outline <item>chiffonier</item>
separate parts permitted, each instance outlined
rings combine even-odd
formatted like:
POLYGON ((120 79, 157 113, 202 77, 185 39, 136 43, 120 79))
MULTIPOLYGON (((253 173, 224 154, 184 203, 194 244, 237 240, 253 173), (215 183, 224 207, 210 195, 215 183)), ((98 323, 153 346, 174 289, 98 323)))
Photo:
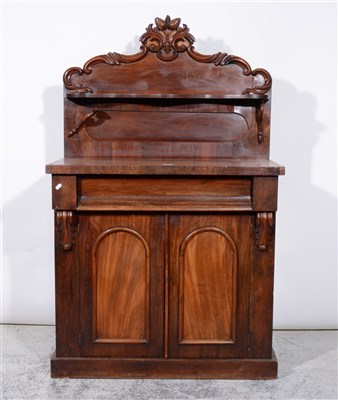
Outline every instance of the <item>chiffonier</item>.
POLYGON ((52 377, 97 378, 130 377, 167 378, 264 379, 277 377, 277 362, 272 347, 272 329, 275 221, 278 176, 284 174, 284 167, 269 160, 271 89, 271 75, 264 68, 253 69, 243 58, 220 52, 206 56, 194 49, 195 40, 186 25, 168 16, 148 26, 140 38, 140 51, 131 55, 112 53, 96 56, 87 61, 82 68, 72 67, 64 73, 64 158, 48 165, 45 170, 52 175, 52 204, 55 214, 56 351, 51 360, 52 377))

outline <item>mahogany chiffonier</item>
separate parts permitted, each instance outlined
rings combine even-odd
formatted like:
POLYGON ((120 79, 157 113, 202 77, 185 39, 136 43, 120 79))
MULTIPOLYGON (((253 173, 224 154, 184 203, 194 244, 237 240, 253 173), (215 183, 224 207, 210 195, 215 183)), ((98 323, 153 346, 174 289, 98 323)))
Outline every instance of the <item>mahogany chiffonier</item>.
POLYGON ((64 158, 46 166, 47 173, 52 174, 52 202, 55 213, 56 349, 51 361, 52 377, 103 378, 119 377, 268 379, 277 377, 277 362, 272 347, 272 328, 275 220, 278 176, 284 174, 284 167, 269 160, 271 85, 271 76, 265 69, 254 69, 242 58, 224 53, 205 55, 195 50, 193 37, 186 25, 168 16, 148 26, 140 39, 140 51, 132 56, 113 53, 93 57, 82 66, 70 68, 64 74, 64 158))

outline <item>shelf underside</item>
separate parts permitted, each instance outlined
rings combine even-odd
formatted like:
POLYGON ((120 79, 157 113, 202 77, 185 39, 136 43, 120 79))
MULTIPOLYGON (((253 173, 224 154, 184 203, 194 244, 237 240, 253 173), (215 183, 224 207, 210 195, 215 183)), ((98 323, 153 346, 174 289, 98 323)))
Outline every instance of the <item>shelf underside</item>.
POLYGON ((132 93, 125 93, 122 92, 118 93, 102 93, 94 94, 88 93, 84 94, 74 93, 66 93, 65 97, 71 100, 89 102, 93 101, 96 102, 100 102, 110 100, 115 102, 120 100, 124 102, 128 101, 133 102, 137 101, 141 102, 148 101, 157 101, 160 105, 162 101, 171 102, 184 102, 188 103, 201 102, 211 102, 232 104, 253 105, 258 105, 266 102, 270 99, 268 95, 233 95, 211 94, 202 93, 200 94, 188 94, 166 93, 142 93, 138 92, 132 93))

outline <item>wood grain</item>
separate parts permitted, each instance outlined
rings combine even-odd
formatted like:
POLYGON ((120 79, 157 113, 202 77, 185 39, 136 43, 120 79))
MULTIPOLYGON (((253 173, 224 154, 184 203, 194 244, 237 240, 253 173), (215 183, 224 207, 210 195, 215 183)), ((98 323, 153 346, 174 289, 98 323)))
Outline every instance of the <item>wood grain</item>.
POLYGON ((81 290, 81 312, 80 321, 83 337, 82 356, 138 357, 163 357, 164 301, 164 233, 163 229, 164 217, 160 215, 129 214, 121 215, 101 213, 79 213, 79 219, 82 231, 81 239, 79 244, 82 269, 81 290))
POLYGON ((71 210, 77 207, 77 177, 70 175, 52 175, 52 208, 62 210, 71 210))
POLYGON ((272 324, 275 224, 277 204, 278 176, 285 173, 284 167, 269 160, 272 80, 269 72, 262 68, 253 69, 243 58, 220 51, 212 54, 201 54, 195 47, 195 39, 180 18, 155 18, 140 38, 141 45, 138 53, 127 55, 111 52, 90 58, 82 67, 69 67, 64 74, 64 158, 46 166, 46 172, 52 174, 53 207, 55 211, 56 354, 51 361, 52 377, 155 378, 268 379, 277 377, 277 362, 272 349, 272 324))
POLYGON ((85 124, 86 133, 93 139, 97 141, 151 142, 239 142, 244 138, 248 130, 248 125, 245 117, 236 113, 206 113, 188 112, 171 112, 158 110, 152 112, 130 111, 114 111, 109 109, 95 113, 95 120, 89 121, 85 124), (189 126, 185 123, 188 117, 191 121, 189 126))
POLYGON ((150 289, 150 265, 149 261, 150 253, 148 245, 140 234, 132 229, 120 227, 121 228, 111 228, 101 234, 94 244, 92 252, 93 274, 93 300, 94 338, 95 342, 118 343, 148 343, 150 320, 149 311, 150 289))
POLYGON ((198 210, 202 211, 209 210, 252 210, 251 192, 252 184, 251 179, 241 178, 222 179, 216 178, 212 179, 208 178, 203 179, 199 178, 173 177, 169 178, 161 177, 107 177, 103 178, 99 177, 86 176, 79 179, 78 190, 78 210, 90 210, 97 209, 127 211, 133 210, 162 211, 183 211, 188 207, 192 210, 198 210))
POLYGON ((81 175, 86 174, 99 175, 97 174, 108 175, 180 175, 197 176, 204 175, 237 176, 276 176, 285 174, 285 168, 281 165, 270 160, 254 159, 248 159, 244 160, 240 159, 210 160, 162 159, 150 160, 126 159, 82 158, 63 158, 46 166, 46 172, 54 174, 63 174, 67 175, 72 174, 81 175))
POLYGON ((243 216, 219 214, 198 215, 190 214, 170 215, 170 293, 169 330, 170 358, 199 358, 246 357, 248 344, 247 339, 249 310, 248 306, 249 286, 241 284, 237 286, 237 282, 248 282, 251 259, 250 230, 251 216, 243 216), (237 255, 231 254, 236 248, 238 251, 237 255))
MULTIPOLYGON (((258 245, 254 246, 252 250, 253 254, 253 262, 251 267, 250 288, 250 342, 249 351, 250 357, 257 358, 270 358, 272 353, 272 336, 273 314, 273 298, 274 276, 274 263, 275 225, 273 222, 268 235, 269 239, 268 244, 263 251, 258 245)), ((276 215, 272 214, 272 220, 274 221, 276 215)), ((264 229, 270 229, 266 225, 264 229)), ((271 213, 262 213, 266 215, 271 213)))
POLYGON ((51 369, 52 377, 57 378, 133 378, 192 379, 276 379, 278 365, 274 353, 271 358, 257 359, 209 359, 205 360, 201 359, 154 359, 144 358, 134 359, 92 358, 66 358, 52 357, 51 364, 51 369))
POLYGON ((237 248, 231 237, 225 232, 219 228, 205 227, 191 232, 183 241, 180 251, 180 305, 179 312, 180 316, 179 337, 180 344, 209 344, 232 343, 236 341, 235 329, 236 321, 237 266, 237 248))
POLYGON ((142 44, 138 53, 131 55, 125 55, 114 52, 93 57, 84 64, 83 68, 71 67, 64 74, 65 96, 64 108, 65 112, 65 156, 70 157, 136 158, 140 159, 163 158, 211 159, 256 157, 268 159, 270 136, 270 92, 272 81, 269 72, 261 68, 252 69, 249 63, 240 57, 221 52, 208 55, 199 53, 192 44, 195 40, 186 25, 177 26, 178 19, 167 19, 155 18, 156 28, 151 23, 140 39, 142 44), (172 22, 158 24, 159 20, 172 22))
POLYGON ((79 311, 80 305, 79 292, 80 288, 79 269, 79 250, 77 234, 78 230, 78 220, 74 213, 55 212, 55 298, 56 320, 56 356, 60 357, 67 356, 80 356, 81 352, 79 340, 80 328, 80 320, 79 311), (64 235, 64 229, 60 229, 60 222, 64 224, 68 224, 69 231, 75 228, 76 236, 72 238, 73 245, 67 250, 64 249, 65 240, 64 235))

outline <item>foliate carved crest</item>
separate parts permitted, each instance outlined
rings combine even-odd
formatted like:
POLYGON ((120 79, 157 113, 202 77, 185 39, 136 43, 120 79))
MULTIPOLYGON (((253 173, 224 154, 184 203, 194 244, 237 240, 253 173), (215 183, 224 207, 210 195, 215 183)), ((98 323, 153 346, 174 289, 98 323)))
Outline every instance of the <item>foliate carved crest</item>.
POLYGON ((145 33, 139 38, 142 44, 138 53, 131 55, 124 55, 115 52, 97 56, 92 58, 85 63, 82 69, 78 67, 69 68, 64 74, 63 80, 67 90, 74 93, 81 93, 94 92, 91 88, 83 86, 83 83, 77 83, 72 81, 74 75, 80 76, 90 74, 94 66, 101 63, 116 66, 133 63, 142 60, 149 53, 155 53, 158 58, 162 61, 169 62, 174 60, 178 57, 180 53, 186 52, 193 59, 198 62, 205 63, 212 63, 216 66, 224 66, 232 64, 239 66, 242 70, 243 75, 256 77, 258 75, 264 79, 262 85, 255 85, 244 90, 241 94, 266 94, 271 88, 272 84, 272 80, 268 71, 260 68, 252 70, 248 62, 240 57, 221 52, 210 55, 205 55, 197 52, 193 45, 195 38, 189 31, 187 25, 180 26, 180 18, 171 19, 168 15, 164 20, 160 18, 155 18, 155 26, 149 23, 145 33))
POLYGON ((160 18, 156 18, 155 21, 156 27, 153 27, 153 24, 149 24, 145 33, 141 36, 140 40, 144 47, 156 54, 159 59, 163 61, 171 61, 177 58, 178 54, 187 50, 195 42, 195 38, 189 33, 189 28, 184 23, 182 28, 179 26, 181 21, 179 17, 172 20, 169 15, 164 20, 160 18))

